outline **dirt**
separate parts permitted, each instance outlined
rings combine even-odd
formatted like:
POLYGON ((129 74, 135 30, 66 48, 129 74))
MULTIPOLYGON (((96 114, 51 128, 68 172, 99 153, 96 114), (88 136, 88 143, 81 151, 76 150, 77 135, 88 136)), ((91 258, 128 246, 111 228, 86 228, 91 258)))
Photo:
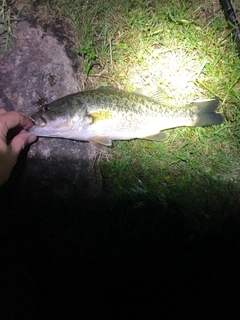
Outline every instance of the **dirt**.
MULTIPOLYGON (((27 14, 16 23, 14 31, 15 41, 10 53, 0 56, 0 107, 9 111, 15 110, 29 116, 37 110, 42 105, 61 97, 81 90, 78 72, 81 62, 76 52, 73 37, 69 36, 71 26, 58 17, 52 22, 44 22, 39 20, 37 16, 27 14)), ((88 143, 62 139, 39 138, 37 142, 31 146, 29 150, 21 155, 8 185, 13 185, 18 182, 19 187, 28 185, 30 181, 34 184, 33 189, 39 188, 40 184, 55 194, 66 198, 72 196, 73 191, 80 193, 82 197, 92 197, 99 193, 92 164, 95 154, 88 143)))

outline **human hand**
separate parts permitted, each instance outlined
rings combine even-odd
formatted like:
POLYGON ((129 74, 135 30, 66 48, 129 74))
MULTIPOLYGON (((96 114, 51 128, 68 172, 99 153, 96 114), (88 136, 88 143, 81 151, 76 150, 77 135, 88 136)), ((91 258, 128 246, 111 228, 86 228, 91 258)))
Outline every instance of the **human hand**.
POLYGON ((11 172, 17 161, 17 159, 20 153, 25 147, 27 145, 34 142, 37 138, 35 134, 25 131, 33 125, 33 123, 31 120, 15 111, 8 112, 4 109, 0 108, 0 187, 9 177, 11 172))

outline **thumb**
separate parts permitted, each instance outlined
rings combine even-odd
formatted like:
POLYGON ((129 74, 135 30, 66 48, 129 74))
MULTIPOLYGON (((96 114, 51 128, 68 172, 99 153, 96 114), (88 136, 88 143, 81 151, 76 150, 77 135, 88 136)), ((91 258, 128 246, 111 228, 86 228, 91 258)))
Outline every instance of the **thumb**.
POLYGON ((12 139, 11 144, 12 152, 18 155, 28 144, 33 143, 37 139, 36 135, 28 132, 22 132, 20 133, 12 139))

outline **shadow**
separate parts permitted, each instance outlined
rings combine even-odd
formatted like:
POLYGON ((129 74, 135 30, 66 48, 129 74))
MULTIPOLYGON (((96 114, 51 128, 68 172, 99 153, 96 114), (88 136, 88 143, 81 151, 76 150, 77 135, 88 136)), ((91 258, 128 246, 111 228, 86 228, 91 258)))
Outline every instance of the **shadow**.
MULTIPOLYGON (((110 199, 106 193, 94 197, 86 196, 86 180, 71 185, 71 177, 74 173, 74 167, 70 160, 68 164, 69 172, 65 173, 56 170, 51 177, 51 164, 38 160, 31 160, 28 166, 36 166, 49 176, 48 183, 31 175, 25 165, 26 155, 24 153, 10 181, 0 190, 1 206, 1 289, 5 292, 1 304, 1 319, 77 319, 95 319, 99 317, 109 318, 158 319, 167 312, 169 318, 174 317, 178 318, 180 314, 187 314, 197 319, 214 314, 215 318, 219 318, 222 312, 227 312, 229 320, 239 313, 240 257, 240 240, 239 207, 219 224, 213 223, 210 228, 202 228, 191 223, 171 194, 167 200, 168 206, 153 197, 139 194, 139 200, 145 205, 137 206, 137 200, 125 195, 116 199, 110 199), (65 186, 65 193, 58 192, 65 186)), ((192 185, 188 185, 185 191, 190 205, 196 201, 191 192, 192 185)), ((209 179, 209 185, 217 182, 209 179)), ((216 214, 220 214, 224 208, 220 208, 216 214)))

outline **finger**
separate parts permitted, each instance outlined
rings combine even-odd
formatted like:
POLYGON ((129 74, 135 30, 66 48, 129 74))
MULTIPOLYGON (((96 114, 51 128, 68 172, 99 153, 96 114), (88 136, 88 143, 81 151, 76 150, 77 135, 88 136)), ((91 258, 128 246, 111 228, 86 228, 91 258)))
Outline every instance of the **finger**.
POLYGON ((0 108, 0 115, 6 113, 7 112, 4 108, 0 108))
POLYGON ((18 155, 27 145, 36 141, 37 137, 36 135, 25 131, 23 131, 13 138, 10 144, 12 149, 12 151, 13 153, 18 155))
POLYGON ((27 129, 33 126, 33 122, 30 119, 23 115, 15 111, 9 111, 11 112, 6 112, 2 114, 1 115, 1 122, 8 128, 6 129, 11 129, 17 126, 21 126, 22 128, 27 129))

